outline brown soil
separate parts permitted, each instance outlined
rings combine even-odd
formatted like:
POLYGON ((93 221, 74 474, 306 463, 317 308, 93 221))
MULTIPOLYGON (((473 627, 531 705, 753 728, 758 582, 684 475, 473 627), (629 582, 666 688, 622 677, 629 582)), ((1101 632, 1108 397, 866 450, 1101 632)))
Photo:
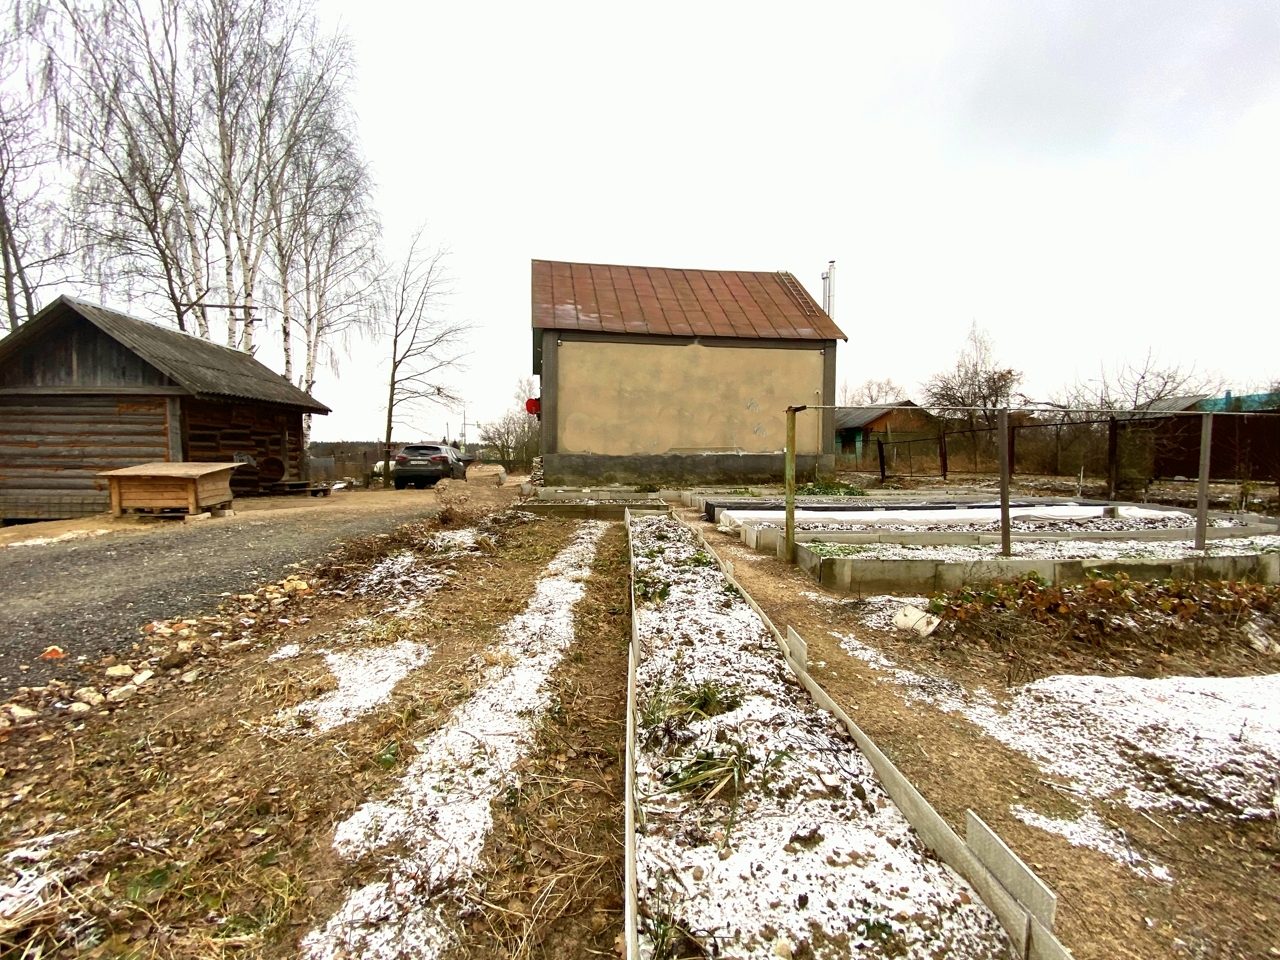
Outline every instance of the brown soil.
MULTIPOLYGON (((357 720, 314 738, 261 731, 275 712, 315 694, 332 682, 319 656, 267 663, 264 650, 234 659, 216 654, 201 663, 206 675, 188 687, 176 681, 81 722, 31 722, 0 733, 5 800, 0 821, 8 847, 54 831, 81 830, 53 848, 56 862, 76 864, 41 910, 0 927, 0 952, 22 949, 48 957, 293 957, 299 937, 333 912, 354 876, 331 852, 332 827, 365 798, 393 787, 416 742, 438 726, 471 691, 475 654, 485 655, 501 624, 523 608, 545 566, 577 528, 572 522, 515 518, 492 529, 493 553, 456 558, 450 583, 425 601, 428 618, 409 622, 382 612, 386 599, 359 600, 330 595, 290 601, 290 620, 311 616, 305 627, 284 627, 271 639, 301 641, 357 616, 371 616, 370 643, 406 637, 431 643, 433 659, 398 685, 390 701, 357 720)), ((386 552, 403 547, 403 535, 356 544, 328 567, 329 588, 386 552)), ((467 506, 455 499, 454 522, 464 522, 467 506)))
POLYGON ((569 960, 590 955, 613 955, 622 925, 624 744, 625 740, 627 655, 630 629, 626 530, 614 524, 602 539, 585 595, 576 608, 575 641, 552 677, 553 706, 540 726, 534 750, 519 765, 520 787, 493 804, 495 824, 485 849, 486 870, 477 876, 468 897, 473 905, 461 945, 451 954, 455 958, 531 958, 535 960, 569 960))
MULTIPOLYGON (((1022 823, 1009 812, 1010 804, 1020 804, 1050 816, 1073 818, 1079 808, 1070 791, 1056 787, 1029 758, 1004 746, 964 719, 920 703, 907 704, 880 673, 845 652, 831 633, 851 630, 856 622, 851 604, 817 602, 799 594, 824 592, 808 577, 774 559, 757 554, 685 510, 684 517, 696 525, 721 556, 734 563, 735 575, 781 630, 791 625, 806 639, 812 675, 884 751, 956 831, 963 835, 965 808, 971 808, 998 832, 1059 896, 1056 933, 1079 960, 1126 958, 1255 958, 1279 955, 1280 841, 1274 822, 1231 824, 1188 818, 1179 822, 1163 815, 1144 816, 1121 804, 1096 803, 1101 814, 1126 831, 1133 845, 1168 866, 1176 878, 1172 885, 1145 880, 1108 857, 1022 823)), ((882 635, 868 641, 923 673, 999 689, 1009 680, 1007 663, 982 651, 905 643, 882 635)), ((1124 652, 1087 665, 1088 672, 1126 672, 1124 652)), ((1177 670, 1194 669, 1198 655, 1177 661, 1177 670)))

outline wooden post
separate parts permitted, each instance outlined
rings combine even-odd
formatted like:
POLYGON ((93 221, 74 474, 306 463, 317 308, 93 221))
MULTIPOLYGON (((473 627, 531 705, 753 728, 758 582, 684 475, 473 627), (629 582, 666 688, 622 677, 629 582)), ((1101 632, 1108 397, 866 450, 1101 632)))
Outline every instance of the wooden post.
POLYGON ((887 475, 883 441, 877 437, 878 456, 880 476, 882 483, 886 480, 887 475))
POLYGON ((1212 427, 1212 413, 1202 413, 1201 429, 1197 507, 1195 535, 1195 550, 1206 550, 1207 528, 1208 493, 1211 465, 1212 427))
POLYGON ((1113 500, 1117 497, 1118 483, 1118 422, 1115 416, 1111 416, 1108 423, 1107 476, 1108 489, 1107 500, 1113 500))
POLYGON ((948 468, 947 455, 946 432, 944 428, 941 433, 939 440, 940 463, 942 479, 947 480, 948 468))
POLYGON ((795 563, 795 489, 796 445, 796 414, 806 409, 805 406, 788 406, 787 411, 787 432, 784 469, 786 508, 785 531, 785 546, 786 562, 790 564, 795 563))
POLYGON ((908 454, 908 473, 910 477, 914 477, 912 451, 912 441, 908 440, 906 443, 908 454))
POLYGON ((117 478, 112 477, 108 478, 110 497, 110 501, 112 516, 117 518, 122 516, 122 506, 120 482, 117 478))
POLYGON ((1000 509, 1002 556, 1011 557, 1010 504, 1010 471, 1008 415, 1008 408, 1001 408, 998 412, 998 443, 1000 478, 1000 509))

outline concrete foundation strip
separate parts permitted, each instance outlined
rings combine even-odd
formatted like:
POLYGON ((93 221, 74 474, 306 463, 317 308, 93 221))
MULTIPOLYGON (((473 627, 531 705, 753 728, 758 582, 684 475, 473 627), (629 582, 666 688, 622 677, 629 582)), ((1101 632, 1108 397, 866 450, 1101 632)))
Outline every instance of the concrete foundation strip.
MULTIPOLYGON (((1052 932, 1057 898, 976 814, 967 810, 966 839, 961 839, 862 729, 835 702, 807 672, 807 645, 791 626, 785 637, 733 575, 733 565, 722 559, 698 530, 677 517, 689 529, 768 628, 800 682, 819 706, 840 720, 871 765, 886 790, 927 847, 970 884, 999 921, 1019 955, 1030 960, 1071 960, 1071 955, 1052 932)), ((628 834, 628 851, 634 857, 634 834, 628 834)), ((637 644, 633 612, 633 647, 637 644)), ((628 777, 632 773, 629 753, 628 777)), ((629 714, 629 730, 634 720, 629 714)), ((639 959, 638 952, 628 958, 639 959)))

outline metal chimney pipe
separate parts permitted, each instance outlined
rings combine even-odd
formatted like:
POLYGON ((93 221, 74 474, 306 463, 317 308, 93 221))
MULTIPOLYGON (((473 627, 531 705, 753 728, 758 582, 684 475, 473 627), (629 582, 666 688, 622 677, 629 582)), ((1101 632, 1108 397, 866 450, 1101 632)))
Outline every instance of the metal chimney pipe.
POLYGON ((829 264, 828 270, 822 273, 823 289, 823 310, 830 317, 834 318, 834 282, 835 262, 833 259, 829 264))

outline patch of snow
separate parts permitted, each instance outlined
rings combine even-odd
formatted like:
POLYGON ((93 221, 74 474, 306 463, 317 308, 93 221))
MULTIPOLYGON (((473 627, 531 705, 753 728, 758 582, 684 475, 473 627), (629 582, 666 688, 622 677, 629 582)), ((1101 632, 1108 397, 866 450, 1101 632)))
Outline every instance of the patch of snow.
POLYGON ((1110 828, 1092 809, 1085 810, 1077 820, 1069 820, 1050 818, 1019 805, 1009 807, 1016 818, 1029 825, 1063 837, 1074 846, 1094 849, 1123 864, 1140 876, 1171 884, 1173 877, 1167 868, 1133 848, 1123 830, 1110 828))
POLYGON ((379 595, 403 596, 408 595, 419 595, 437 590, 447 582, 447 575, 434 569, 429 563, 411 551, 404 551, 381 560, 361 576, 353 588, 353 593, 358 596, 379 595))
POLYGON ((334 847, 343 858, 358 859, 393 846, 399 853, 390 856, 387 877, 352 892, 336 915, 302 941, 303 953, 312 960, 418 958, 437 958, 453 943, 448 909, 440 900, 442 894, 456 893, 479 865, 486 837, 492 825, 491 801, 515 782, 514 766, 532 742, 536 724, 547 703, 546 681, 574 637, 574 609, 582 596, 600 538, 609 524, 593 520, 584 524, 576 537, 547 567, 524 611, 502 627, 499 663, 487 669, 478 688, 447 724, 417 745, 419 751, 395 792, 385 799, 365 803, 335 830, 334 847))
POLYGON ((5 873, 0 880, 0 926, 40 907, 50 899, 58 897, 63 872, 55 868, 51 855, 54 846, 63 841, 82 832, 78 830, 69 830, 29 839, 4 854, 5 873))
POLYGON ((71 540, 97 537, 108 533, 107 528, 88 531, 74 531, 51 537, 36 537, 25 540, 12 542, 5 546, 12 547, 42 546, 64 542, 71 540))
POLYGON ((1011 690, 1011 702, 1000 704, 984 689, 969 691, 952 681, 896 668, 891 660, 854 637, 835 634, 845 650, 877 669, 889 671, 905 700, 926 702, 943 711, 961 713, 994 738, 1034 759, 1046 773, 1062 777, 1091 797, 1118 797, 1135 810, 1158 809, 1220 818, 1261 819, 1274 815, 1274 771, 1280 763, 1280 674, 1229 678, 1168 677, 1155 679, 1066 675, 1050 676, 1011 690))
POLYGON ((691 532, 672 518, 644 517, 631 521, 636 581, 662 600, 637 609, 638 635, 646 655, 637 672, 640 735, 635 784, 644 816, 636 837, 639 892, 648 919, 642 949, 652 948, 653 918, 669 918, 726 957, 771 957, 783 939, 798 950, 802 941, 823 957, 838 942, 839 955, 978 958, 1009 956, 1009 944, 993 916, 960 877, 930 856, 844 730, 800 689, 763 623, 715 566, 707 565, 691 532), (690 714, 672 725, 669 710, 681 694, 707 684, 737 706, 717 715, 690 714), (739 782, 723 772, 694 792, 680 788, 680 780, 708 763, 739 772, 739 782), (707 796, 725 776, 718 793, 707 796))
POLYGON ((358 718, 388 699, 396 684, 428 660, 432 651, 425 645, 406 640, 399 640, 389 645, 366 647, 350 651, 323 651, 326 663, 337 682, 337 688, 311 700, 279 712, 274 719, 277 724, 295 723, 298 732, 322 733, 358 718), (299 718, 310 719, 308 726, 298 725, 299 718))
POLYGON ((301 648, 299 644, 295 643, 290 643, 279 648, 267 657, 268 662, 295 658, 299 656, 301 652, 301 648))
MULTIPOLYGON (((1013 559, 1094 560, 1127 559, 1172 560, 1213 556, 1233 556, 1280 552, 1280 536, 1264 535, 1209 541, 1207 552, 1195 549, 1194 540, 1160 541, 1118 540, 1096 541, 1081 540, 1015 541, 1011 545, 1013 559)), ((803 545, 822 556, 875 560, 930 560, 957 563, 968 563, 1000 559, 1000 544, 957 545, 925 545, 880 543, 858 544, 836 544, 812 541, 803 545)))

